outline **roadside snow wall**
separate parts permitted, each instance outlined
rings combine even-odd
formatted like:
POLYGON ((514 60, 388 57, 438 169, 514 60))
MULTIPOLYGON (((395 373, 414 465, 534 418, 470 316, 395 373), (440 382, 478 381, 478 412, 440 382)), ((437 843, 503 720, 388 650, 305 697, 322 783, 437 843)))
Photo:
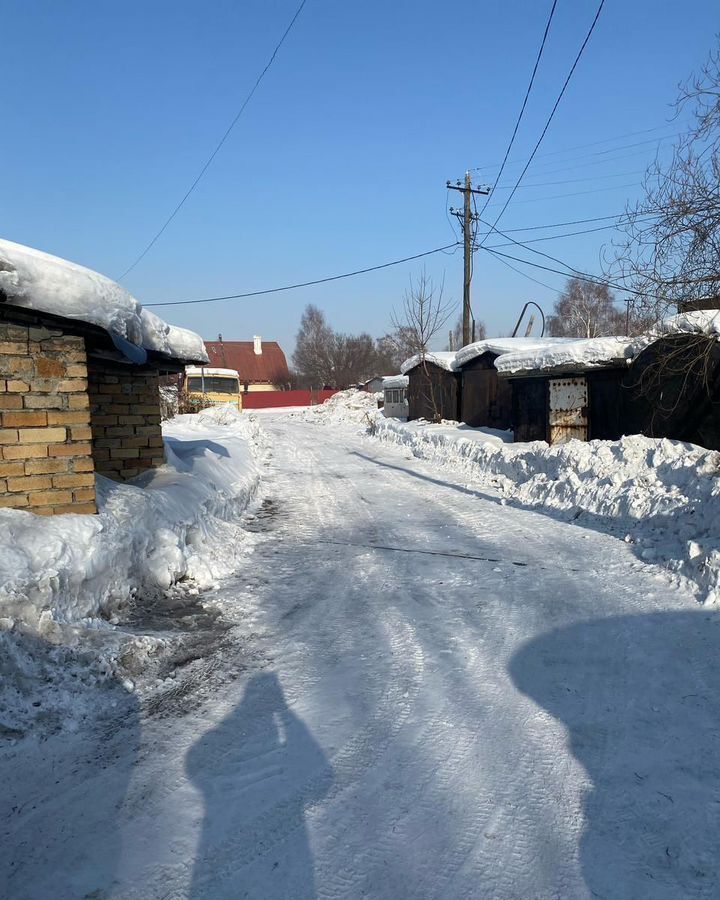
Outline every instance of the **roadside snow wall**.
POLYGON ((100 616, 111 617, 113 609, 136 595, 158 593, 183 578, 191 578, 204 588, 231 571, 237 561, 236 545, 243 541, 243 530, 232 522, 256 493, 259 481, 258 459, 265 444, 257 422, 229 407, 218 407, 193 416, 179 416, 164 426, 167 463, 123 485, 97 476, 98 515, 62 515, 44 519, 18 509, 0 509, 0 627, 19 625, 41 633, 52 630, 54 624, 89 625, 100 616))
POLYGON ((578 525, 624 535, 627 542, 635 544, 639 558, 694 581, 703 602, 720 602, 720 453, 682 442, 631 435, 618 441, 571 442, 550 447, 543 442, 509 444, 499 441, 497 433, 488 433, 486 441, 480 428, 471 437, 463 437, 463 426, 404 423, 376 416, 368 431, 379 440, 408 447, 414 456, 463 473, 475 482, 493 485, 503 496, 530 508, 538 508, 577 521, 578 525))

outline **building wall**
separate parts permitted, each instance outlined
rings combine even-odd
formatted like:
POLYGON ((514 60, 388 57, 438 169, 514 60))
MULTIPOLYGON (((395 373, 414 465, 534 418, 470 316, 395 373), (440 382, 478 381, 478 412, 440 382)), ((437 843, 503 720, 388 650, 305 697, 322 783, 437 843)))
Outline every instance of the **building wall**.
MULTIPOLYGON (((248 383, 247 392, 268 392, 280 390, 280 387, 269 383, 248 383)), ((244 391, 244 383, 241 379, 241 391, 244 391)))
POLYGON ((43 514, 96 512, 95 493, 87 384, 86 352, 83 338, 44 328, 0 322, 0 507, 13 507, 43 514))
POLYGON ((164 457, 161 424, 158 372, 143 372, 129 366, 110 368, 91 362, 88 383, 92 433, 93 455, 96 471, 115 480, 124 481, 151 467, 163 465, 164 457))
POLYGON ((429 362, 418 365, 407 373, 409 378, 407 393, 409 411, 408 418, 412 420, 422 418, 432 421, 438 418, 458 421, 460 416, 460 376, 456 373, 448 371, 429 362))
POLYGON ((463 367, 461 371, 462 384, 461 397, 461 421, 473 427, 485 427, 506 430, 511 427, 512 413, 512 391, 508 381, 499 377, 494 365, 497 354, 487 352, 476 358, 463 367))

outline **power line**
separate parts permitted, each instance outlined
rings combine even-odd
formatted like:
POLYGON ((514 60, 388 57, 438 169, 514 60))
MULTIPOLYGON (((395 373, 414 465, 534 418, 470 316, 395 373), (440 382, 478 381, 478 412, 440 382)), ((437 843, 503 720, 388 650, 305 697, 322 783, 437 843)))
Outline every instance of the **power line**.
POLYGON ((521 182, 544 138, 581 57, 594 30, 597 22, 604 6, 605 0, 600 0, 595 16, 569 72, 537 142, 517 180, 515 187, 511 192, 498 216, 493 224, 493 228, 503 215, 521 182))
POLYGON ((424 252, 385 263, 341 274, 275 288, 215 297, 142 304, 148 307, 171 306, 216 302, 225 300, 242 299, 276 293, 327 283, 387 268, 449 250, 460 245, 460 242, 456 242, 424 252))
POLYGON ((503 172, 520 126, 543 52, 557 4, 557 0, 553 0, 549 16, 546 24, 541 43, 524 97, 520 111, 518 116, 502 162, 490 192, 487 197, 480 212, 482 215, 488 204, 490 196, 497 186, 499 180, 503 172))
MULTIPOLYGON (((610 174, 589 176, 581 178, 566 179, 555 181, 547 182, 527 183, 520 185, 519 189, 524 189, 548 186, 553 186, 599 180, 640 175, 644 174, 645 170, 638 170, 636 171, 610 174)), ((505 185, 494 188, 497 190, 503 190, 510 189, 512 185, 505 185)))
MULTIPOLYGON (((635 132, 631 132, 584 144, 538 154, 536 158, 541 159, 608 143, 625 138, 649 133, 670 127, 675 123, 669 122, 662 126, 635 132)), ((591 156, 614 152, 622 149, 665 140, 678 136, 684 132, 675 132, 669 135, 634 143, 627 144, 590 154, 585 154, 591 156)), ((486 170, 495 168, 500 163, 494 163, 476 167, 470 171, 486 170)), ((509 165, 518 165, 524 161, 522 159, 510 160, 509 165)))
POLYGON ((252 88, 245 98, 240 108, 227 129, 185 194, 157 232, 144 249, 129 267, 119 277, 118 281, 125 277, 144 258, 179 212, 198 184, 227 140, 275 59, 279 51, 303 9, 308 0, 302 0, 291 20, 273 51, 267 63, 257 78, 252 88))
MULTIPOLYGON (((637 187, 638 183, 634 182, 617 185, 613 185, 609 187, 605 187, 576 192, 572 192, 559 195, 553 195, 545 197, 538 197, 514 201, 516 205, 529 203, 533 203, 586 195, 602 192, 606 192, 609 190, 617 190, 629 187, 637 187)), ((505 203, 500 215, 496 217, 495 222, 496 224, 509 203, 505 203)), ((495 229, 495 224, 490 229, 490 234, 495 229)))
MULTIPOLYGON (((494 256, 512 260, 519 263, 567 277, 573 277, 579 280, 598 285, 610 287, 616 290, 622 291, 640 296, 654 298, 651 294, 611 282, 574 269, 570 271, 564 271, 550 267, 495 250, 492 250, 488 247, 482 245, 479 249, 485 250, 494 256)), ((561 262, 560 265, 567 265, 561 262)))

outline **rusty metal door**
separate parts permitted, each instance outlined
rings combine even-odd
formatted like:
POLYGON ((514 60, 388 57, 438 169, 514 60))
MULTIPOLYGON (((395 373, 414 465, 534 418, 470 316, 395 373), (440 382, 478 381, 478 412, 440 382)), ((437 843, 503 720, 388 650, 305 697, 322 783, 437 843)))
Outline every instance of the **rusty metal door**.
POLYGON ((588 436, 588 394, 587 383, 584 377, 574 378, 551 379, 549 383, 549 420, 550 444, 562 443, 575 439, 586 441, 588 436))

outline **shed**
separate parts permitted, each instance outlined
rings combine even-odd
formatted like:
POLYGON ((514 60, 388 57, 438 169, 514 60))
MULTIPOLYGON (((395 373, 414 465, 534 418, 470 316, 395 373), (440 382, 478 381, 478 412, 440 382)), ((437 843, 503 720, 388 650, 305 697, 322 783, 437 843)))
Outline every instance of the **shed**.
POLYGON ((516 442, 543 440, 553 444, 570 440, 617 439, 628 432, 624 419, 622 400, 629 362, 637 348, 637 339, 622 337, 605 337, 601 338, 555 342, 537 350, 525 349, 501 355, 494 361, 501 378, 509 380, 512 390, 512 425, 516 442))
POLYGON ((159 374, 182 371, 186 363, 208 361, 199 335, 166 324, 110 279, 81 266, 9 241, 0 240, 0 506, 24 509, 43 514, 95 512, 95 472, 123 481, 164 462, 160 417, 159 374))
POLYGON ((461 378, 460 421, 472 427, 485 427, 506 430, 512 426, 512 390, 509 380, 499 378, 494 361, 501 355, 518 351, 535 351, 567 341, 561 338, 510 338, 487 339, 467 345, 456 353, 455 362, 461 378))
POLYGON ((426 419, 430 421, 438 421, 443 419, 459 421, 460 413, 460 376, 456 368, 454 352, 436 352, 410 357, 401 367, 401 373, 408 376, 407 398, 409 419, 426 419))
POLYGON ((720 449, 720 311, 707 309, 691 311, 667 319, 654 334, 648 337, 633 360, 626 377, 623 398, 623 416, 630 432, 641 433, 651 437, 659 437, 692 442, 710 449, 720 449))
POLYGON ((409 380, 408 375, 395 375, 382 378, 384 399, 383 412, 386 417, 408 419, 408 408, 407 391, 409 380))

